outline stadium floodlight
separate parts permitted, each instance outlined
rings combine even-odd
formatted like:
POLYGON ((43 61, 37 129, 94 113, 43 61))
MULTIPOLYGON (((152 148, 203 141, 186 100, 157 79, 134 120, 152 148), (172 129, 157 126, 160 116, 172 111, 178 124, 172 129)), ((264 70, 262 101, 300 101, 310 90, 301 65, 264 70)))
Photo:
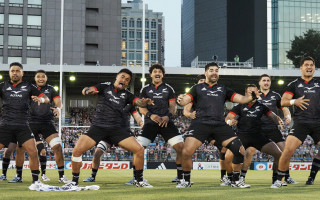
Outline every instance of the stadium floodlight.
POLYGON ((141 78, 140 81, 142 82, 146 82, 146 78, 141 78))
POLYGON ((3 77, 0 73, 0 81, 1 79, 2 81, 3 77))
POLYGON ((187 94, 190 90, 190 88, 188 86, 186 89, 185 87, 185 91, 187 94))
POLYGON ((76 77, 72 75, 72 76, 69 77, 70 82, 71 81, 75 81, 76 79, 76 77))
POLYGON ((59 89, 59 87, 58 86, 54 86, 55 91, 58 91, 59 89))
POLYGON ((284 83, 284 81, 280 79, 279 81, 278 79, 278 85, 283 85, 284 83))

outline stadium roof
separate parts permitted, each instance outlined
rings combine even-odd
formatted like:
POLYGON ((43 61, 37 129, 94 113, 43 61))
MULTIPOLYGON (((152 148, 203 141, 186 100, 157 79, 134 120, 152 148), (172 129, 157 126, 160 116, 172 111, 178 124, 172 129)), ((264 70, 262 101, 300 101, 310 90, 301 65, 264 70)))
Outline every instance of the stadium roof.
MULTIPOLYGON (((251 83, 258 84, 258 79, 261 74, 269 74, 272 78, 272 89, 281 93, 285 86, 287 84, 296 78, 301 76, 300 69, 272 70, 259 68, 249 69, 220 68, 220 77, 219 81, 238 92, 242 94, 246 84, 251 83), (280 78, 284 81, 284 85, 278 85, 277 82, 280 78)), ((65 81, 67 90, 67 94, 80 94, 83 87, 90 86, 100 82, 113 81, 117 72, 124 67, 120 66, 100 66, 78 65, 64 65, 63 68, 65 81), (68 78, 71 74, 76 76, 76 81, 74 82, 69 81, 68 78)), ((204 73, 204 68, 172 67, 167 67, 164 81, 169 84, 175 89, 177 94, 184 93, 186 87, 191 87, 196 81, 196 75, 204 73)), ((34 72, 40 69, 47 71, 49 79, 48 83, 54 85, 59 85, 59 65, 24 65, 25 76, 24 80, 33 81, 34 72)), ((138 94, 142 84, 140 79, 141 79, 142 67, 128 67, 134 74, 132 83, 134 83, 134 90, 135 94, 138 94)), ((10 66, 5 64, 0 66, 4 80, 8 79, 7 73, 10 66)), ((146 72, 147 84, 150 80, 148 73, 148 67, 146 67, 146 72)), ((320 75, 319 71, 317 69, 315 76, 319 77, 320 75)))

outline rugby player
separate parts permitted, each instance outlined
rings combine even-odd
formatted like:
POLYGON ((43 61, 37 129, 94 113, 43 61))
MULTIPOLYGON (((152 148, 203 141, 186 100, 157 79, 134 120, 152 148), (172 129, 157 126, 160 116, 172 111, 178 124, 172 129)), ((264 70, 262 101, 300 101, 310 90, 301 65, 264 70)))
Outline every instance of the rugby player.
POLYGON ((278 176, 277 181, 275 181, 271 188, 280 188, 282 185, 282 179, 286 174, 289 169, 290 159, 294 153, 297 147, 303 143, 309 134, 313 139, 315 144, 320 144, 320 109, 319 105, 320 95, 320 84, 318 80, 314 79, 315 65, 315 61, 311 56, 301 58, 300 65, 301 77, 289 83, 282 97, 281 102, 281 106, 289 106, 294 105, 295 111, 293 115, 294 123, 292 128, 285 142, 285 146, 282 154, 280 158, 278 169, 278 176))
POLYGON ((32 132, 28 124, 28 113, 30 100, 35 101, 39 105, 42 103, 49 103, 50 101, 48 97, 43 93, 42 93, 33 85, 31 83, 22 81, 22 78, 24 74, 23 70, 23 66, 18 62, 10 63, 9 72, 10 80, 5 82, 0 83, 0 96, 2 100, 2 112, 0 128, 0 149, 4 147, 8 146, 11 141, 17 141, 19 146, 22 146, 27 152, 29 156, 30 162, 30 167, 32 175, 33 184, 28 189, 33 189, 38 186, 42 184, 38 179, 39 172, 39 162, 34 137, 32 132))
POLYGON ((123 126, 123 108, 128 104, 132 104, 141 107, 145 107, 149 104, 153 104, 153 101, 149 99, 143 99, 135 98, 133 94, 126 89, 130 82, 132 77, 132 72, 129 70, 124 68, 119 71, 114 82, 113 83, 109 82, 102 83, 89 87, 85 87, 82 91, 82 95, 98 95, 98 101, 91 126, 85 134, 81 135, 74 148, 72 154, 72 170, 73 178, 71 183, 65 185, 71 188, 77 186, 78 184, 80 169, 82 165, 82 155, 83 153, 97 144, 102 140, 106 140, 108 143, 117 145, 133 153, 133 163, 136 168, 135 174, 136 184, 137 187, 142 187, 151 188, 153 186, 143 180, 144 149, 130 133, 127 127, 123 126))
MULTIPOLYGON (((231 125, 229 122, 239 116, 237 126, 237 134, 243 145, 246 150, 255 152, 257 148, 260 151, 274 156, 274 161, 275 169, 277 169, 278 162, 281 155, 281 151, 276 144, 261 133, 261 126, 262 122, 261 119, 263 115, 268 116, 274 123, 278 124, 283 128, 283 123, 281 119, 266 106, 254 99, 247 104, 238 104, 230 111, 225 119, 226 123, 231 125), (253 149, 249 147, 255 147, 253 149)), ((240 178, 244 183, 245 176, 252 159, 252 155, 249 153, 250 157, 247 157, 248 153, 245 153, 244 164, 242 168, 242 173, 240 178)), ((256 93, 258 92, 257 86, 251 84, 246 87, 245 91, 245 95, 248 96, 253 92, 256 93)), ((251 186, 246 184, 244 186, 248 188, 251 186)), ((234 183, 231 185, 234 186, 234 183)))
POLYGON ((179 95, 178 102, 181 106, 184 106, 191 102, 196 102, 195 104, 196 118, 192 120, 189 130, 186 134, 186 138, 182 154, 182 165, 184 177, 176 187, 179 188, 191 187, 190 179, 192 166, 192 156, 195 151, 206 139, 210 138, 225 147, 231 150, 235 156, 233 160, 234 170, 233 178, 237 187, 241 187, 244 183, 239 180, 240 172, 244 156, 244 148, 241 142, 237 137, 231 127, 226 124, 224 120, 224 105, 226 100, 243 104, 249 103, 254 98, 251 96, 243 96, 235 92, 222 84, 218 83, 219 75, 219 67, 217 63, 210 63, 205 66, 205 73, 206 79, 205 83, 195 85, 190 90, 188 94, 179 95))
POLYGON ((139 108, 140 113, 145 116, 145 123, 142 130, 142 134, 137 137, 138 142, 144 147, 146 147, 156 138, 157 134, 161 134, 165 141, 173 147, 177 153, 176 159, 177 171, 177 177, 180 181, 182 178, 181 155, 183 146, 183 137, 179 132, 172 119, 176 112, 177 107, 175 99, 175 93, 172 87, 168 84, 163 82, 163 78, 165 74, 165 68, 160 64, 153 64, 149 69, 150 76, 152 79, 152 83, 147 85, 141 89, 140 94, 140 98, 148 98, 152 99, 155 103, 155 105, 149 105, 145 108, 139 108))

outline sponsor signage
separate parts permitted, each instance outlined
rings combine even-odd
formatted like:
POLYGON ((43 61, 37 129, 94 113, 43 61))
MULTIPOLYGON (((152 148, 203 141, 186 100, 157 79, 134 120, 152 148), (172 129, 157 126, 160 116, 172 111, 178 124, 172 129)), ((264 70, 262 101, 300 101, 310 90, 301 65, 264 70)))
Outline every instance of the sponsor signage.
POLYGON ((163 169, 176 169, 177 167, 175 162, 147 162, 147 169, 158 169, 162 170, 163 169))
POLYGON ((218 162, 193 162, 193 170, 220 170, 220 163, 218 162))
MULTIPOLYGON (((310 170, 312 165, 312 163, 310 162, 303 162, 305 163, 299 162, 292 162, 291 164, 290 162, 289 170, 306 171, 310 170)), ((272 170, 273 164, 272 162, 254 162, 254 170, 272 170)))
MULTIPOLYGON (((129 161, 101 161, 100 164, 99 169, 129 169, 130 163, 129 161)), ((92 162, 90 161, 84 161, 83 160, 81 169, 92 169, 92 162)), ((66 161, 65 164, 65 168, 68 169, 72 169, 71 161, 66 161)))

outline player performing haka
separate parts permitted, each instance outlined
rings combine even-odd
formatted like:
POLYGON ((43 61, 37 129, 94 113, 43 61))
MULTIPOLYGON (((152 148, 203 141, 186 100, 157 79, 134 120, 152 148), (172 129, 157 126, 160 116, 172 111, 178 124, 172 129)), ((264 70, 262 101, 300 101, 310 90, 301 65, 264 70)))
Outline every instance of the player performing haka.
POLYGON ((117 74, 115 82, 111 83, 112 82, 101 83, 91 87, 87 87, 82 90, 82 95, 98 95, 98 101, 91 126, 87 132, 80 136, 72 153, 72 168, 73 180, 66 186, 72 187, 77 186, 81 167, 82 165, 82 155, 83 153, 97 144, 102 140, 104 140, 111 144, 115 144, 133 153, 134 160, 134 164, 136 168, 135 174, 136 186, 141 187, 153 187, 143 180, 144 150, 143 148, 130 133, 127 127, 123 126, 124 107, 128 104, 130 104, 142 107, 153 104, 153 101, 149 99, 143 99, 135 98, 133 94, 126 89, 130 82, 132 77, 132 72, 127 69, 122 69, 117 74))
POLYGON ((32 132, 28 124, 28 116, 29 104, 31 100, 35 101, 39 105, 42 103, 49 103, 50 101, 45 94, 41 93, 35 86, 27 82, 21 81, 24 74, 23 70, 23 66, 18 62, 10 63, 9 73, 10 79, 9 81, 0 83, 0 96, 2 100, 2 112, 0 130, 0 149, 6 146, 8 146, 11 141, 17 141, 19 146, 22 146, 27 152, 29 156, 30 162, 30 167, 32 175, 33 183, 28 189, 33 189, 38 185, 43 184, 38 180, 39 170, 39 162, 34 137, 32 132))
POLYGON ((219 75, 219 66, 215 63, 210 63, 205 66, 206 83, 198 84, 192 87, 187 95, 180 95, 178 98, 178 103, 182 106, 184 106, 191 102, 195 102, 196 118, 192 120, 189 130, 185 135, 187 136, 183 149, 182 162, 182 166, 184 175, 184 179, 176 186, 179 188, 191 187, 190 177, 192 166, 192 156, 196 149, 207 139, 214 139, 219 144, 231 150, 235 156, 233 160, 233 167, 234 171, 233 178, 236 184, 235 185, 239 187, 244 184, 239 178, 244 156, 244 149, 241 142, 230 127, 225 123, 224 116, 224 105, 226 100, 243 104, 249 103, 254 98, 251 96, 243 96, 234 92, 234 91, 223 85, 218 83, 219 75))
POLYGON ((293 154, 298 146, 302 144, 309 134, 313 139, 315 144, 320 144, 320 108, 319 104, 320 98, 320 84, 318 80, 314 79, 315 66, 315 62, 313 58, 308 56, 301 59, 300 64, 301 77, 289 83, 282 97, 281 106, 288 106, 295 105, 295 111, 293 115, 294 124, 285 142, 285 147, 283 152, 280 158, 278 170, 278 176, 277 180, 270 188, 280 188, 282 185, 282 179, 286 174, 289 169, 290 159, 293 154))

